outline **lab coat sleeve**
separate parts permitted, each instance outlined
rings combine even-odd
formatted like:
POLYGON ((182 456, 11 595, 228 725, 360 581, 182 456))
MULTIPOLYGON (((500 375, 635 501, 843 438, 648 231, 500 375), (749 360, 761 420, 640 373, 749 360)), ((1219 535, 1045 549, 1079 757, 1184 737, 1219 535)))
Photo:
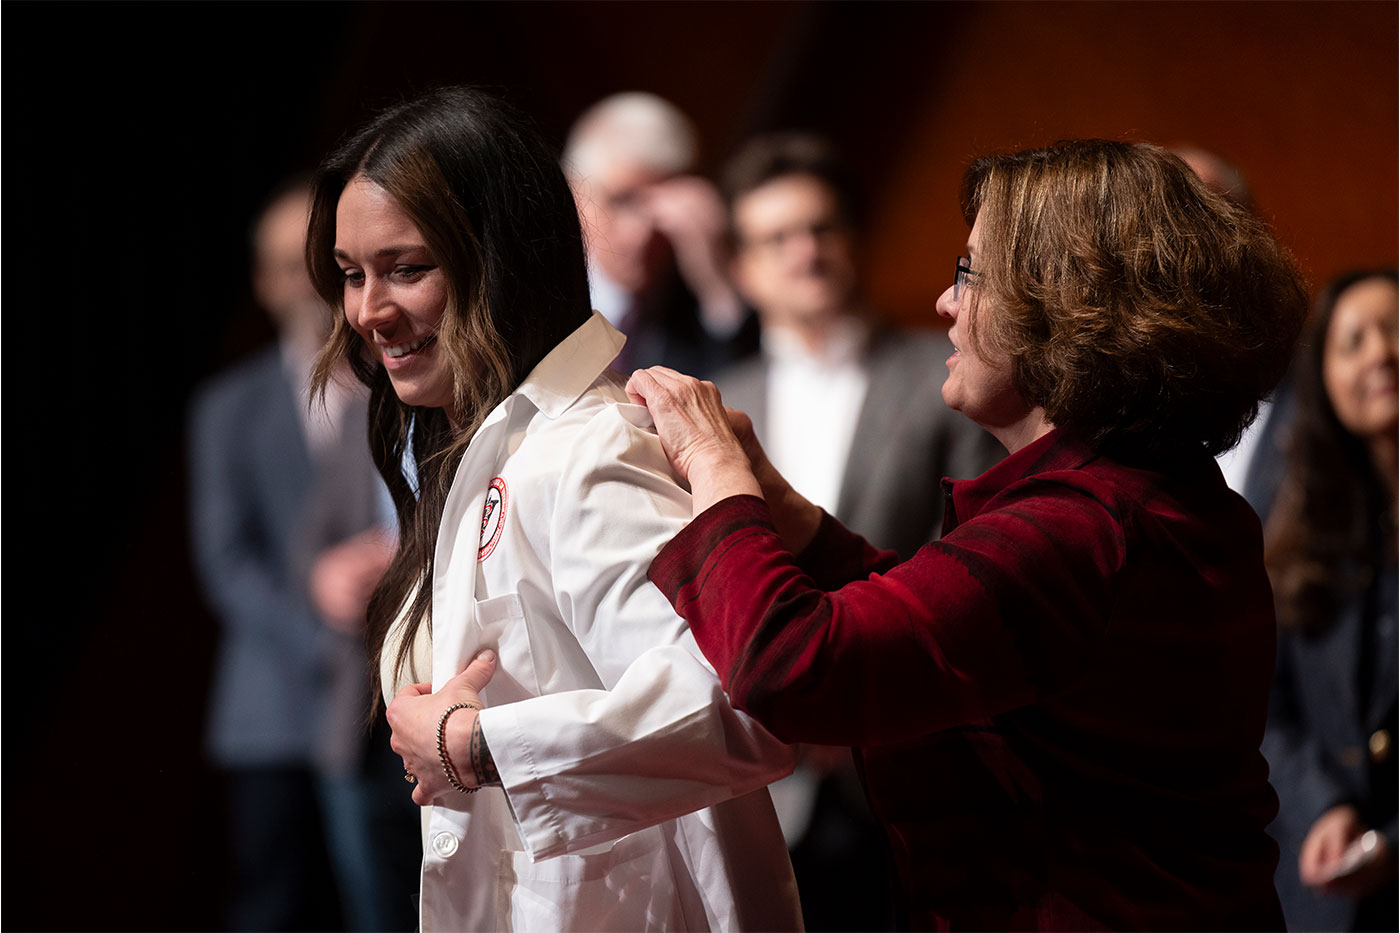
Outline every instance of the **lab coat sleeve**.
POLYGON ((536 860, 596 845, 765 786, 792 771, 795 753, 746 715, 733 709, 685 624, 646 578, 651 559, 690 517, 690 498, 676 483, 642 408, 613 404, 594 417, 567 451, 548 521, 547 556, 558 610, 596 671, 603 688, 559 692, 484 710, 480 719, 527 851, 536 860))

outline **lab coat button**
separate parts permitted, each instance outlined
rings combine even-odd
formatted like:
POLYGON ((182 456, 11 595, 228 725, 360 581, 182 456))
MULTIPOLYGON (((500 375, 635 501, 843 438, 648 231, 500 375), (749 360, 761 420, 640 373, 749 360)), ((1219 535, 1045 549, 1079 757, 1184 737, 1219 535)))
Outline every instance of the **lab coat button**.
POLYGON ((449 858, 455 854, 459 844, 456 836, 447 832, 440 832, 432 838, 432 848, 437 855, 443 858, 449 858))

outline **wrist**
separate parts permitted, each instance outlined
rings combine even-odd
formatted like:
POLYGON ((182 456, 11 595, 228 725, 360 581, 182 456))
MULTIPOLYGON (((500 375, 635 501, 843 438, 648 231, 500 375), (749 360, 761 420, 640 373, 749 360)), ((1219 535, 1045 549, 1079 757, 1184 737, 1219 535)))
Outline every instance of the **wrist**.
POLYGON ((469 757, 473 774, 478 786, 501 786, 502 782, 493 757, 486 741, 480 718, 478 715, 473 720, 470 742, 469 757))
POLYGON ((472 769, 463 767, 463 762, 470 760, 473 749, 473 738, 479 731, 476 714, 481 707, 471 703, 457 703, 445 709, 438 721, 437 736, 437 749, 440 765, 447 780, 452 787, 462 794, 475 793, 483 784, 472 769), (453 716, 460 711, 471 711, 469 715, 453 716), (466 740, 463 744, 464 729, 466 740))
POLYGON ((452 714, 448 720, 445 736, 445 741, 449 762, 463 783, 469 786, 475 785, 469 765, 470 743, 472 731, 478 715, 476 710, 468 708, 452 714))
POLYGON ((777 499, 769 499, 770 503, 776 501, 781 504, 776 507, 770 506, 775 525, 787 548, 794 555, 800 554, 813 540, 821 526, 823 511, 785 483, 785 489, 777 499))
POLYGON ((702 323, 711 336, 725 338, 733 335, 738 329, 743 320, 745 308, 740 298, 726 280, 720 279, 714 285, 697 295, 700 303, 702 323))
POLYGON ((746 456, 740 450, 735 453, 720 451, 695 462, 688 472, 691 487, 693 515, 697 516, 719 501, 737 495, 752 495, 762 497, 763 491, 751 468, 746 456))

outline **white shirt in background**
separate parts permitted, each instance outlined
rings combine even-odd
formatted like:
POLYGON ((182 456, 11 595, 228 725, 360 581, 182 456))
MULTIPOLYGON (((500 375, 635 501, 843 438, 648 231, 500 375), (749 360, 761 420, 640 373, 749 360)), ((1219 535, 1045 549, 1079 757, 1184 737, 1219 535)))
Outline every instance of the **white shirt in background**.
POLYGON ((1258 415, 1245 431, 1236 446, 1217 455, 1216 459, 1228 487, 1238 493, 1244 495, 1246 483, 1254 457, 1259 453, 1258 449, 1270 414, 1273 399, 1264 399, 1260 404, 1258 415))
POLYGON ((793 331, 775 327, 764 328, 762 339, 763 352, 769 357, 765 448, 775 466, 799 493, 834 515, 848 458, 869 381, 861 361, 869 334, 867 324, 849 316, 836 323, 825 346, 815 351, 793 331))

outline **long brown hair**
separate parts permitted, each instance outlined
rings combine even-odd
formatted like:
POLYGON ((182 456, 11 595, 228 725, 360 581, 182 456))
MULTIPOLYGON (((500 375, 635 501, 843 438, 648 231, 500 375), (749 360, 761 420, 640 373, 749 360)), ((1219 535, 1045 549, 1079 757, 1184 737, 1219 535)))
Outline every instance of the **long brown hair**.
POLYGON ((1179 158, 1156 146, 1104 140, 1083 140, 975 161, 964 178, 962 209, 970 226, 980 215, 981 252, 976 262, 970 339, 1009 359, 1017 389, 1025 400, 1044 409, 1052 424, 1078 433, 1095 445, 1113 443, 1159 457, 1173 457, 1195 448, 1213 454, 1232 446, 1284 372, 1307 311, 1307 292, 1293 260, 1255 216, 1208 189, 1179 158), (977 314, 985 298, 996 314, 977 314))
POLYGON ((1266 528, 1266 562, 1274 588, 1280 625, 1311 632, 1327 628, 1335 619, 1338 606, 1346 599, 1368 587, 1381 568, 1379 561, 1390 561, 1387 535, 1394 539, 1394 504, 1366 443, 1343 426, 1325 388, 1323 369, 1327 335, 1340 297, 1353 286, 1374 279, 1397 283, 1396 268, 1351 272, 1332 281, 1320 292, 1291 379, 1297 407, 1287 447, 1288 471, 1266 528))
POLYGON ((445 502, 462 455, 484 418, 519 385, 544 356, 588 317, 590 306, 582 238, 575 203, 554 152, 522 113, 477 88, 455 87, 436 90, 383 111, 337 147, 314 175, 306 260, 316 289, 335 314, 333 330, 317 361, 312 385, 321 392, 341 359, 370 390, 368 434, 372 457, 393 499, 399 526, 399 547, 368 606, 367 639, 376 672, 390 625, 405 610, 407 622, 393 669, 401 671, 421 624, 431 625, 431 588, 436 542, 445 502), (449 294, 437 341, 451 363, 455 428, 443 410, 400 403, 382 365, 371 355, 344 315, 344 275, 334 259, 337 205, 344 188, 356 177, 365 177, 391 194, 416 226, 447 280, 449 294))

